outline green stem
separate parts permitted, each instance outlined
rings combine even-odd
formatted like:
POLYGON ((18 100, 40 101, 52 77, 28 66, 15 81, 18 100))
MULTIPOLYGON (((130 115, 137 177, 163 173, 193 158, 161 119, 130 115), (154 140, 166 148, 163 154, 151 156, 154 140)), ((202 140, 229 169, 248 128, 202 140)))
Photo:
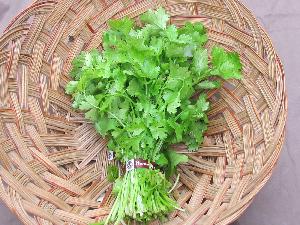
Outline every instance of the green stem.
POLYGON ((117 193, 117 197, 112 209, 106 221, 106 225, 110 222, 112 222, 116 225, 125 219, 133 219, 142 222, 146 222, 155 218, 159 218, 166 215, 178 207, 177 203, 172 199, 170 197, 168 191, 171 185, 166 179, 164 175, 158 170, 144 169, 134 169, 136 170, 126 172, 123 178, 120 178, 122 183, 117 193))
POLYGON ((147 86, 146 78, 144 78, 145 88, 146 96, 148 96, 148 84, 147 86))

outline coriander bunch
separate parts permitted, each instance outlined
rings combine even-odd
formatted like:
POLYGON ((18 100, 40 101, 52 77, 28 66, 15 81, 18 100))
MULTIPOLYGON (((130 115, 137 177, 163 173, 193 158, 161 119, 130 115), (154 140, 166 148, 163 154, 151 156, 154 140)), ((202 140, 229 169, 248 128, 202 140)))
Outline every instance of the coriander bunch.
POLYGON ((169 145, 175 143, 185 143, 191 151, 197 150, 203 139, 203 134, 207 128, 208 121, 207 114, 209 104, 204 90, 220 88, 220 79, 241 79, 241 63, 237 53, 227 52, 221 47, 216 46, 209 52, 205 47, 208 37, 205 27, 200 23, 193 24, 188 22, 182 27, 168 24, 169 17, 162 7, 155 11, 150 10, 140 17, 143 26, 137 26, 133 20, 127 18, 109 21, 110 29, 103 35, 103 53, 96 50, 89 52, 82 52, 74 61, 71 76, 75 79, 68 84, 66 91, 74 97, 73 107, 85 111, 86 118, 94 122, 96 130, 102 135, 109 139, 108 148, 115 152, 117 158, 123 162, 133 159, 140 158, 151 162, 155 162, 161 166, 162 171, 157 170, 141 169, 125 173, 124 177, 120 177, 117 181, 123 188, 116 188, 117 198, 109 219, 118 222, 125 218, 133 218, 141 221, 145 221, 163 216, 178 206, 170 197, 168 193, 169 186, 165 175, 170 176, 175 170, 176 165, 187 160, 185 156, 180 155, 169 149, 169 145), (153 180, 151 176, 158 178, 153 180))

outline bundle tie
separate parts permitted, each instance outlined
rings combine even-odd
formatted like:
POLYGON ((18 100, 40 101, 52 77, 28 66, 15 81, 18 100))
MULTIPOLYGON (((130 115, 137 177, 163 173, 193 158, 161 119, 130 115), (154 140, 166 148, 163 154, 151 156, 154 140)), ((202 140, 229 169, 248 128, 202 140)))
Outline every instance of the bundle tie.
POLYGON ((148 169, 155 169, 156 165, 157 164, 153 162, 149 163, 147 160, 139 159, 131 159, 126 162, 126 172, 131 171, 135 169, 143 168, 148 169))
MULTIPOLYGON (((127 161, 126 162, 124 166, 124 164, 120 167, 124 170, 126 170, 126 172, 131 171, 135 169, 143 168, 148 169, 156 169, 154 168, 158 165, 156 163, 152 162, 150 163, 149 161, 142 159, 131 159, 127 161)), ((108 151, 108 161, 112 161, 116 158, 115 156, 115 152, 113 151, 108 151)), ((120 162, 119 160, 118 162, 120 162)))

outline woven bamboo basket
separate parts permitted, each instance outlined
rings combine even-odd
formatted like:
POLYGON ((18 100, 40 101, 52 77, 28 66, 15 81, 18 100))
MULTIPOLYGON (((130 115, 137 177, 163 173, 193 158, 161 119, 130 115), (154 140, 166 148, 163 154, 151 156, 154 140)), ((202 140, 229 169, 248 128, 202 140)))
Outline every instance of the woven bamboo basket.
POLYGON ((149 9, 163 6, 171 16, 171 23, 182 25, 187 20, 193 22, 202 21, 208 29, 209 35, 208 49, 218 43, 230 51, 236 51, 240 54, 243 65, 243 79, 227 81, 220 90, 208 92, 212 107, 209 113, 210 122, 203 146, 196 153, 190 153, 180 145, 177 150, 189 156, 189 163, 179 166, 180 180, 174 191, 174 197, 186 211, 175 211, 169 215, 169 222, 152 221, 152 225, 164 224, 169 225, 226 225, 236 220, 249 205, 253 198, 269 179, 283 145, 287 108, 284 74, 280 60, 275 51, 268 35, 261 27, 248 9, 237 0, 114 0, 38 0, 18 15, 9 25, 0 39, 0 198, 18 217, 24 224, 33 225, 66 225, 88 224, 106 217, 114 201, 114 197, 111 192, 112 186, 106 178, 107 157, 106 142, 96 132, 92 125, 84 119, 83 114, 72 109, 70 97, 64 94, 64 87, 70 79, 69 75, 72 59, 83 50, 101 49, 101 39, 110 18, 135 17, 149 9))

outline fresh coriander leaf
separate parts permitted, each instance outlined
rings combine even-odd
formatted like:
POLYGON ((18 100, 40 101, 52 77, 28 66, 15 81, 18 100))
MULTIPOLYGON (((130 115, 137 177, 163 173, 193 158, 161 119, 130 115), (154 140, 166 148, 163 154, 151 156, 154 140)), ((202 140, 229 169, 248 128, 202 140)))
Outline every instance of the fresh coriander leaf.
POLYGON ((210 81, 212 80, 207 80, 200 82, 197 86, 198 88, 203 89, 213 89, 220 88, 221 84, 220 85, 220 81, 216 80, 210 81))
POLYGON ((187 156, 176 152, 172 150, 168 150, 164 152, 165 155, 168 160, 168 166, 166 172, 167 177, 169 177, 173 175, 175 173, 176 169, 177 166, 182 163, 186 163, 188 162, 188 158, 187 156))
POLYGON ((186 22, 184 26, 178 29, 180 35, 181 34, 193 34, 193 32, 197 32, 198 34, 202 35, 206 34, 206 30, 203 24, 199 22, 194 23, 188 22, 186 22))
POLYGON ((72 69, 70 73, 71 77, 75 79, 76 80, 80 79, 81 74, 82 72, 82 68, 84 64, 85 54, 85 52, 81 52, 72 62, 72 69))
POLYGON ((146 129, 145 125, 144 125, 142 120, 138 118, 133 119, 133 122, 129 125, 127 130, 132 133, 133 137, 134 136, 142 135, 140 134, 146 130, 146 129))
POLYGON ((204 137, 203 136, 204 131, 208 130, 207 129, 207 125, 205 123, 201 122, 197 122, 195 123, 190 125, 189 129, 191 133, 190 134, 188 138, 186 138, 186 143, 188 146, 189 151, 194 151, 198 150, 200 145, 203 141, 204 137))
POLYGON ((104 117, 100 117, 96 123, 95 122, 95 127, 96 129, 101 135, 106 136, 108 131, 113 130, 119 125, 117 121, 114 119, 104 117))
POLYGON ((147 86, 149 94, 150 92, 152 96, 155 96, 159 95, 160 91, 161 92, 162 87, 165 83, 164 80, 160 79, 156 79, 156 80, 150 83, 151 84, 147 86))
POLYGON ((185 107, 184 108, 179 115, 180 115, 180 119, 183 121, 188 121, 189 117, 190 119, 193 112, 195 109, 196 108, 192 105, 189 105, 185 107))
POLYGON ((177 142, 181 142, 183 139, 183 125, 182 127, 180 123, 179 125, 176 121, 170 119, 168 122, 169 125, 171 125, 169 126, 173 128, 175 132, 176 140, 177 142))
POLYGON ((79 109, 82 110, 89 110, 93 108, 97 107, 98 103, 94 96, 93 95, 89 95, 85 97, 85 101, 82 101, 80 105, 79 104, 79 109))
POLYGON ((145 13, 144 14, 140 16, 141 21, 147 24, 155 25, 160 28, 163 29, 165 29, 168 21, 169 19, 169 15, 166 14, 165 10, 161 7, 156 11, 154 11, 150 10, 145 13))
POLYGON ((188 44, 190 45, 186 45, 184 48, 184 57, 189 57, 189 58, 193 57, 194 52, 197 47, 195 44, 188 44))
POLYGON ((181 34, 176 41, 177 43, 185 45, 190 44, 192 41, 192 37, 189 35, 185 34, 181 34))
POLYGON ((201 110, 203 112, 207 111, 209 108, 209 102, 207 100, 207 95, 203 93, 198 97, 197 104, 196 102, 197 109, 201 110))
POLYGON ((186 54, 187 48, 186 50, 187 45, 179 44, 170 43, 166 43, 166 56, 169 58, 185 58, 183 59, 185 62, 187 57, 185 56, 186 54))
POLYGON ((76 92, 76 88, 77 88, 78 81, 71 81, 67 84, 66 89, 66 93, 68 94, 72 94, 76 92))
POLYGON ((90 53, 91 61, 91 66, 94 68, 102 62, 102 60, 103 60, 101 55, 97 49, 93 49, 88 53, 90 53))
POLYGON ((166 128, 159 127, 155 127, 157 128, 150 127, 150 130, 154 139, 156 140, 161 139, 166 139, 167 135, 167 133, 165 129, 166 128))
POLYGON ((199 147, 199 143, 197 142, 195 138, 189 137, 187 137, 186 140, 187 140, 186 143, 188 147, 188 150, 192 152, 195 151, 197 151, 199 147))
POLYGON ((109 22, 108 22, 111 29, 114 30, 118 31, 126 35, 130 32, 134 25, 134 21, 133 20, 126 17, 121 19, 115 20, 109 20, 109 22))
POLYGON ((167 105, 167 111, 172 114, 175 114, 177 112, 177 108, 180 107, 181 100, 180 99, 180 93, 176 92, 173 92, 169 90, 164 93, 163 98, 165 101, 167 105))
POLYGON ((162 54, 163 49, 164 45, 164 43, 163 39, 155 37, 152 37, 150 43, 149 47, 153 52, 154 50, 154 54, 158 56, 162 54))
POLYGON ((211 72, 212 75, 216 75, 221 77, 225 79, 229 79, 233 78, 237 79, 241 79, 241 71, 242 65, 240 61, 239 56, 237 53, 227 52, 222 48, 218 47, 214 47, 212 50, 212 61, 213 69, 211 72))
POLYGON ((86 68, 90 68, 94 65, 92 63, 93 61, 92 54, 89 52, 88 51, 85 55, 84 60, 84 66, 82 67, 86 68))
POLYGON ((98 117, 97 110, 96 108, 92 108, 92 109, 85 113, 85 118, 90 120, 94 122, 96 122, 98 117))
POLYGON ((198 32, 198 33, 204 35, 202 34, 206 34, 206 30, 203 24, 204 23, 197 22, 193 24, 193 26, 194 30, 198 32))
POLYGON ((208 53, 206 49, 205 49, 200 48, 195 51, 193 59, 193 63, 195 72, 199 74, 200 75, 208 69, 208 53))
POLYGON ((198 22, 197 22, 193 24, 190 22, 186 22, 186 24, 182 27, 178 29, 178 33, 181 34, 185 34, 191 36, 194 42, 198 44, 203 45, 207 42, 208 38, 206 32, 206 30, 203 24, 198 22))
POLYGON ((177 31, 177 27, 174 25, 169 25, 164 32, 162 32, 163 35, 167 35, 165 36, 170 40, 168 41, 175 42, 177 39, 178 35, 177 31))
MULTIPOLYGON (((135 136, 133 137, 128 138, 124 139, 126 138, 121 139, 121 142, 123 142, 125 147, 131 151, 131 155, 135 155, 134 154, 135 151, 139 151, 141 141, 143 137, 141 136, 135 136)), ((132 158, 132 157, 133 156, 129 157, 132 158)))
POLYGON ((177 95, 176 98, 172 99, 172 101, 168 104, 167 109, 167 110, 169 113, 174 114, 177 112, 177 108, 180 107, 181 103, 180 105, 181 101, 179 95, 177 95))
POLYGON ((85 97, 82 93, 76 93, 74 99, 72 106, 73 108, 78 109, 82 101, 84 101, 85 97))
POLYGON ((168 165, 168 160, 164 154, 160 154, 158 158, 155 162, 157 165, 158 163, 158 165, 163 167, 168 165))
POLYGON ((142 77, 147 77, 153 79, 153 78, 157 78, 159 74, 160 70, 160 67, 158 66, 156 66, 155 62, 151 61, 147 59, 145 59, 141 67, 142 72, 146 75, 142 77))
POLYGON ((195 139, 198 145, 200 145, 201 142, 202 144, 203 138, 203 131, 201 129, 201 123, 197 122, 199 123, 196 123, 192 124, 190 128, 192 133, 192 135, 195 139))

